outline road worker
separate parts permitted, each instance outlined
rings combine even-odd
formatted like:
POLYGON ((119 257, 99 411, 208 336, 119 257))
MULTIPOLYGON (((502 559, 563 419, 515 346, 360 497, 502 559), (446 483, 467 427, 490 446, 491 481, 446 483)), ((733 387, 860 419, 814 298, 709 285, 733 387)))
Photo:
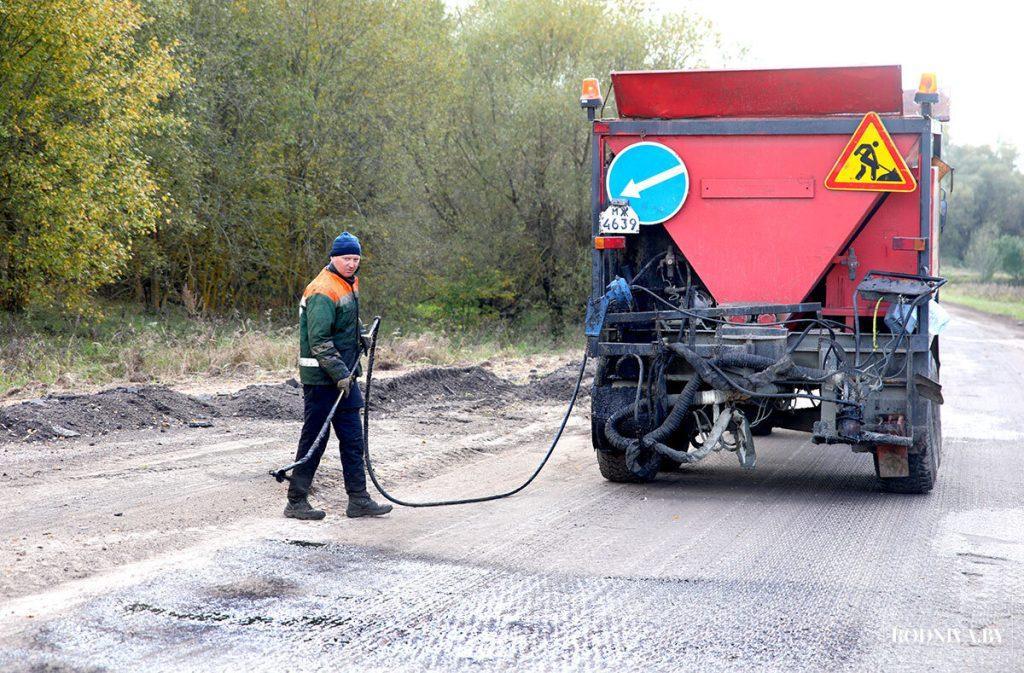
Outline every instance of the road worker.
MULTIPOLYGON (((358 315, 358 278, 356 274, 361 258, 361 247, 357 237, 346 231, 334 240, 330 254, 330 262, 306 288, 300 302, 300 347, 299 368, 304 400, 304 420, 295 460, 301 459, 316 439, 338 397, 342 397, 331 423, 338 438, 348 503, 346 513, 348 517, 377 516, 389 513, 393 506, 374 502, 367 492, 363 450, 362 426, 359 411, 364 402, 356 377, 361 373, 358 362, 361 346, 361 326, 358 315)), ((308 501, 309 489, 329 438, 328 431, 308 462, 294 469, 287 494, 288 502, 283 514, 287 517, 301 519, 323 519, 326 512, 313 508, 308 501)))

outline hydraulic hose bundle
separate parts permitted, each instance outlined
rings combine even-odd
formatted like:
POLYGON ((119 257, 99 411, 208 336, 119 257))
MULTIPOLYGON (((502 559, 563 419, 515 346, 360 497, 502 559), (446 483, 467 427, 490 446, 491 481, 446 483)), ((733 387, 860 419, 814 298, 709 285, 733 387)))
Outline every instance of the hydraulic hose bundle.
POLYGON ((881 389, 897 350, 913 329, 909 324, 916 312, 945 282, 942 278, 870 271, 854 293, 854 351, 851 363, 836 336, 836 330, 848 327, 820 317, 759 322, 759 326, 806 324, 779 359, 742 352, 724 353, 705 358, 681 342, 688 324, 692 333, 694 321, 727 324, 724 320, 713 318, 691 308, 691 283, 688 264, 685 288, 667 288, 677 295, 684 289, 686 298, 679 306, 635 281, 663 255, 652 257, 628 283, 616 276, 597 310, 588 313, 588 336, 596 336, 602 329, 607 307, 616 304, 627 312, 634 310, 633 291, 683 317, 678 343, 663 341, 658 363, 665 365, 664 356, 684 358, 694 372, 662 422, 653 429, 644 432, 639 421, 641 409, 646 407, 649 417, 655 410, 652 376, 648 381, 648 397, 642 400, 642 368, 635 401, 612 414, 604 424, 605 436, 614 448, 624 453, 627 468, 643 480, 653 478, 663 457, 681 463, 694 463, 723 446, 738 451, 743 467, 753 467, 753 460, 744 458, 743 446, 748 446, 753 454, 750 424, 742 411, 730 402, 712 423, 705 417, 695 418, 700 430, 707 433, 704 443, 693 442, 697 450, 685 451, 669 447, 669 440, 682 429, 688 417, 707 401, 698 401, 702 386, 718 393, 712 399, 737 401, 756 400, 762 405, 768 400, 801 398, 838 404, 839 439, 849 442, 907 444, 907 437, 863 431, 860 420, 863 413, 861 402, 871 390, 881 389), (859 321, 857 311, 859 293, 881 300, 908 300, 893 330, 893 337, 879 359, 861 362, 859 321), (828 370, 796 365, 791 355, 815 326, 828 331, 825 361, 833 363, 828 370), (837 388, 837 395, 831 398, 798 389, 804 384, 820 385, 829 381, 837 388), (727 444, 721 437, 729 429, 735 434, 733 444, 727 444), (624 431, 624 422, 632 416, 634 432, 624 431), (777 390, 774 383, 782 383, 797 389, 777 390), (744 374, 726 373, 730 370, 744 370, 744 374))
MULTIPOLYGON (((650 479, 657 472, 661 455, 680 463, 693 463, 705 458, 712 450, 731 422, 743 421, 735 415, 740 412, 723 413, 715 424, 707 441, 695 451, 680 451, 667 445, 666 441, 679 430, 694 405, 702 384, 706 383, 716 390, 731 391, 754 396, 774 396, 774 393, 759 393, 741 385, 723 372, 722 368, 735 368, 752 369, 761 374, 771 372, 771 379, 782 373, 795 379, 819 382, 829 377, 833 372, 796 365, 787 354, 778 360, 769 357, 742 353, 726 353, 707 359, 680 343, 666 343, 665 348, 675 356, 682 356, 694 370, 694 374, 678 396, 670 412, 658 427, 636 438, 625 437, 620 424, 637 411, 637 401, 613 414, 605 423, 605 435, 615 448, 625 453, 627 467, 641 479, 650 479)), ((756 374, 750 378, 755 387, 759 381, 756 374)), ((798 393, 784 395, 790 397, 798 393)))

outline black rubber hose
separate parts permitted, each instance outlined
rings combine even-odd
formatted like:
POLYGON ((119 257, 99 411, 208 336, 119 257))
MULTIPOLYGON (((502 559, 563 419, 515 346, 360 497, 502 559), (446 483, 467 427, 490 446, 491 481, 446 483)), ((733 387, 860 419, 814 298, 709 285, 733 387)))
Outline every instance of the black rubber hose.
MULTIPOLYGON (((646 443, 657 452, 671 459, 681 462, 695 462, 703 458, 707 453, 697 452, 691 453, 674 449, 662 443, 678 430, 694 402, 703 377, 700 371, 689 381, 678 398, 671 414, 660 427, 644 436, 640 443, 646 443)), ((729 366, 763 370, 781 363, 783 371, 792 372, 802 378, 811 378, 824 377, 828 374, 822 370, 794 365, 792 361, 778 360, 769 357, 750 354, 730 353, 719 356, 709 363, 692 350, 684 347, 684 357, 700 364, 700 370, 711 369, 717 377, 726 382, 726 388, 734 388, 733 382, 715 369, 720 366, 729 366)))
MULTIPOLYGON (((645 443, 662 442, 666 439, 680 427, 695 398, 700 386, 702 379, 698 372, 686 385, 664 421, 656 428, 642 437, 645 443)), ((626 451, 630 444, 637 439, 625 437, 618 428, 618 424, 637 408, 638 401, 613 414, 605 423, 605 433, 610 442, 619 450, 626 451)))
POLYGON ((636 438, 627 437, 621 433, 618 426, 621 422, 634 413, 637 408, 637 403, 635 402, 620 409, 614 413, 605 421, 605 435, 611 445, 620 451, 625 452, 629 447, 630 443, 636 441, 636 438))
POLYGON ((369 430, 369 405, 373 367, 376 347, 376 335, 375 333, 369 351, 367 365, 365 402, 363 417, 364 424, 363 429, 364 456, 367 472, 373 484, 385 499, 402 506, 418 508, 448 506, 486 502, 510 497, 526 488, 540 473, 550 458, 562 435, 576 402, 588 359, 586 349, 581 361, 573 392, 560 425, 547 451, 533 472, 522 484, 511 490, 501 493, 485 496, 437 501, 428 501, 416 502, 403 500, 390 494, 380 482, 376 474, 370 454, 368 438, 369 430))
POLYGON ((771 367, 781 365, 780 370, 805 379, 822 379, 830 374, 824 370, 796 365, 788 356, 778 360, 765 356, 740 353, 729 353, 721 355, 709 361, 681 343, 671 343, 667 348, 685 358, 695 372, 678 397, 671 411, 659 427, 637 439, 624 436, 619 429, 618 425, 638 407, 636 402, 616 412, 605 422, 605 435, 613 446, 626 454, 627 464, 637 476, 648 476, 653 461, 643 462, 640 457, 644 450, 650 450, 681 462, 692 462, 704 457, 673 449, 663 443, 681 427, 695 400, 703 381, 708 380, 714 388, 725 390, 738 388, 735 383, 717 369, 722 366, 747 368, 762 371, 771 367))
MULTIPOLYGON (((782 360, 777 360, 770 357, 743 353, 726 353, 718 356, 711 361, 701 356, 695 351, 680 343, 667 344, 668 348, 682 356, 698 374, 707 381, 715 388, 725 390, 732 387, 728 380, 717 373, 711 365, 747 368, 760 371, 779 364, 782 360)), ((794 363, 781 370, 795 373, 798 377, 808 379, 820 379, 829 376, 829 372, 820 369, 801 366, 794 363)))
MULTIPOLYGON (((281 483, 286 480, 290 481, 291 477, 287 476, 287 472, 308 462, 329 431, 334 416, 341 401, 343 400, 343 396, 339 395, 333 404, 316 438, 310 445, 303 457, 288 465, 277 470, 272 470, 268 473, 281 483)), ((353 361, 349 366, 349 371, 354 372, 358 364, 361 353, 357 349, 353 361)), ((376 331, 379 326, 380 320, 378 316, 374 321, 371 329, 373 333, 372 342, 376 342, 376 331)))
POLYGON ((813 368, 797 365, 790 360, 788 364, 784 363, 785 355, 783 359, 776 360, 766 356, 740 353, 727 353, 714 358, 714 364, 718 366, 747 368, 758 370, 763 370, 781 363, 786 364, 778 371, 796 374, 799 378, 810 379, 824 379, 830 374, 822 369, 813 368))
MULTIPOLYGON (((608 426, 612 426, 610 441, 618 448, 623 451, 626 465, 630 472, 644 480, 649 480, 655 477, 660 466, 660 456, 649 446, 641 444, 641 440, 624 437, 619 431, 617 426, 625 418, 618 412, 606 422, 606 437, 608 433, 608 426)), ((632 404, 624 409, 626 416, 631 410, 632 404)))
POLYGON ((637 476, 645 479, 653 477, 660 462, 656 454, 665 455, 681 462, 692 462, 679 455, 686 455, 667 446, 663 442, 680 428, 695 399, 702 382, 699 375, 695 375, 684 387, 683 391, 677 398, 672 410, 659 427, 638 439, 624 436, 619 429, 618 425, 631 414, 635 404, 628 405, 611 416, 605 423, 605 434, 611 444, 616 448, 625 453, 627 467, 637 476), (643 456, 646 452, 649 457, 645 460, 643 456))
POLYGON ((701 375, 695 375, 686 385, 680 394, 671 412, 663 423, 653 431, 646 434, 640 442, 641 446, 645 445, 662 455, 682 463, 696 462, 707 454, 699 455, 673 449, 664 443, 668 438, 680 428, 690 410, 693 406, 702 381, 701 375))
POLYGON ((618 425, 633 412, 636 407, 635 402, 614 413, 605 423, 605 434, 610 443, 616 448, 624 453, 626 465, 630 472, 644 480, 652 479, 656 474, 660 465, 660 458, 654 450, 642 451, 639 440, 623 436, 618 429, 618 425))
POLYGON ((726 390, 730 387, 726 379, 722 377, 710 367, 707 360, 701 356, 695 351, 678 342, 667 344, 667 346, 671 351, 683 357, 690 365, 701 379, 707 382, 713 388, 726 390))
POLYGON ((801 398, 846 405, 860 408, 860 404, 852 401, 833 398, 828 398, 813 394, 792 392, 786 393, 771 393, 757 392, 746 388, 727 376, 724 372, 719 369, 718 372, 729 381, 731 386, 738 391, 751 397, 774 399, 790 399, 801 398))
POLYGON ((646 443, 662 443, 680 428, 694 401, 702 381, 700 375, 695 375, 684 387, 671 411, 660 426, 643 436, 646 443))

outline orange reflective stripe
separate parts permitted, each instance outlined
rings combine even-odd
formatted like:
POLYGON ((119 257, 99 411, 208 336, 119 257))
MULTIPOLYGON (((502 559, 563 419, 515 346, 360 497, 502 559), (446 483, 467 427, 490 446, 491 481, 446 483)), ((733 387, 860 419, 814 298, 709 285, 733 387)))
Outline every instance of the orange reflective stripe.
POLYGON ((354 282, 354 288, 336 274, 330 271, 325 268, 304 290, 303 297, 308 297, 314 294, 323 294, 331 298, 336 304, 348 295, 358 291, 358 277, 354 282))

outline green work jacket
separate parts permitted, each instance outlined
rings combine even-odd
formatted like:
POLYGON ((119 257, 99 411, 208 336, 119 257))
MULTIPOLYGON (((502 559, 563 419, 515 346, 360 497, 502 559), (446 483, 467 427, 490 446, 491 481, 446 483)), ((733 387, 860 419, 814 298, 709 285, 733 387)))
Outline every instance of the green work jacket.
POLYGON ((299 361, 300 379, 303 384, 318 385, 332 385, 351 374, 350 367, 354 366, 359 371, 358 360, 361 333, 358 312, 358 278, 354 276, 350 283, 329 263, 306 288, 300 302, 300 352, 299 361))

